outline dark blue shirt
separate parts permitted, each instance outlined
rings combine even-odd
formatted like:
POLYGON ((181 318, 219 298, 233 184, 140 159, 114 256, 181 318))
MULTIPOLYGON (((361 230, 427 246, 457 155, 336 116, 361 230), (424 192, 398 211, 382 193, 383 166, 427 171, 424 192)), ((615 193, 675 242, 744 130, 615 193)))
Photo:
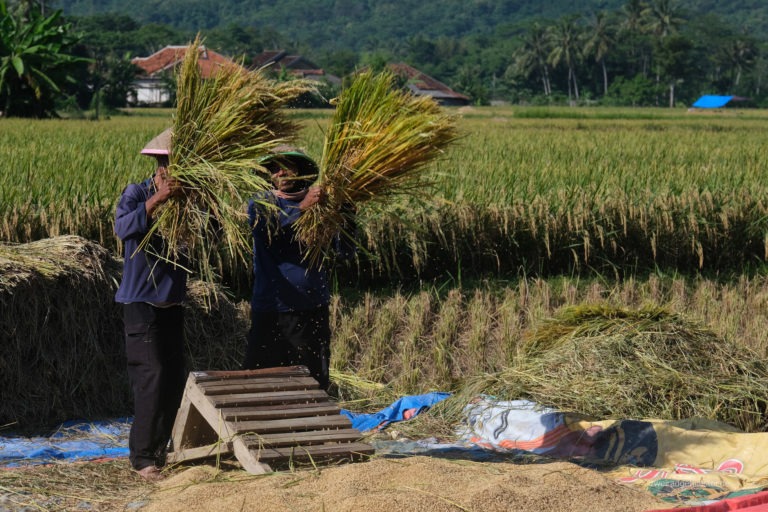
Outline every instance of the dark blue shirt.
POLYGON ((294 223, 300 216, 298 202, 276 197, 270 193, 264 199, 276 204, 280 212, 272 212, 253 200, 249 201, 248 212, 253 234, 253 266, 254 274, 251 307, 253 311, 266 312, 278 312, 305 311, 328 305, 330 300, 330 294, 327 275, 325 271, 311 267, 302 260, 303 255, 299 244, 295 239, 294 223))
POLYGON ((160 236, 152 240, 153 249, 149 251, 136 250, 151 226, 146 214, 145 203, 154 193, 151 178, 141 183, 128 185, 123 192, 116 208, 115 233, 124 242, 124 261, 123 276, 115 297, 116 302, 123 303, 146 302, 158 305, 178 304, 184 301, 186 293, 187 271, 178 266, 153 256, 152 252, 162 254, 160 236))

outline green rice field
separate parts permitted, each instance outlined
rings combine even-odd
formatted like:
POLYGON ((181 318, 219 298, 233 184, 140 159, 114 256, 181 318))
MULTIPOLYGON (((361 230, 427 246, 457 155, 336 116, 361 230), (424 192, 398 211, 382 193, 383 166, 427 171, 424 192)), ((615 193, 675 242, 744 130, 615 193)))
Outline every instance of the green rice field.
MULTIPOLYGON (((607 304, 617 308, 661 307, 750 352, 745 357, 765 356, 768 346, 765 325, 768 308, 765 262, 768 254, 768 111, 729 111, 698 113, 665 109, 486 108, 456 109, 462 138, 428 169, 432 184, 418 198, 404 198, 360 211, 360 240, 364 248, 354 266, 337 269, 334 278, 332 367, 339 397, 363 407, 381 405, 404 393, 458 389, 469 378, 502 371, 516 363, 523 341, 535 335, 541 323, 568 305, 607 304)), ((0 178, 0 241, 26 242, 63 234, 79 234, 119 255, 120 248, 112 232, 113 209, 124 185, 151 176, 154 160, 138 155, 145 142, 170 124, 170 111, 138 111, 104 121, 0 119, 0 156, 5 166, 0 178)), ((242 339, 229 333, 214 356, 201 354, 206 347, 190 347, 197 368, 235 368, 245 346, 242 339)), ((292 111, 304 126, 298 144, 319 160, 330 111, 292 111)), ((245 283, 240 301, 247 297, 248 269, 240 268, 224 284, 245 283)), ((38 331, 40 348, 59 335, 38 331)), ((108 343, 120 348, 120 333, 117 329, 108 343)))
MULTIPOLYGON (((768 242, 768 207, 766 203, 766 137, 768 114, 758 111, 731 111, 707 114, 660 110, 476 108, 457 112, 462 138, 431 170, 435 185, 419 202, 402 202, 363 213, 364 238, 378 258, 373 267, 388 274, 400 272, 439 273, 447 268, 499 272, 523 268, 530 272, 571 272, 584 266, 605 269, 664 266, 692 270, 732 271, 747 265, 760 265, 765 260, 768 242)), ((64 233, 77 233, 111 248, 117 247, 110 225, 115 203, 124 184, 148 177, 154 163, 138 154, 145 141, 171 123, 168 111, 96 121, 68 120, 44 121, 2 120, 0 154, 6 170, 0 177, 0 236, 3 240, 23 242, 64 233)), ((329 112, 296 111, 305 126, 299 143, 318 159, 329 112)))

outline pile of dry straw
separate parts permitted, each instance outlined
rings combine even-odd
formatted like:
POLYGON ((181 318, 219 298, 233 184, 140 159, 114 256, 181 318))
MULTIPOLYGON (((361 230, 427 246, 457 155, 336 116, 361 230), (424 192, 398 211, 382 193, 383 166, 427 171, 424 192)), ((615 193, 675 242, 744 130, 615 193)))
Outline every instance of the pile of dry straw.
MULTIPOLYGON (((24 244, 0 243, 0 387, 3 399, 0 403, 0 425, 15 430, 30 430, 51 426, 63 420, 79 418, 95 419, 130 414, 131 407, 124 353, 121 310, 114 297, 122 268, 121 262, 100 246, 75 236, 63 236, 24 244)), ((235 305, 213 285, 191 281, 188 296, 186 323, 190 367, 205 369, 236 369, 245 344, 244 333, 247 327, 247 312, 244 305, 235 305)))
POLYGON ((635 310, 602 304, 573 306, 563 309, 556 317, 542 323, 522 342, 514 363, 501 372, 471 377, 446 404, 434 412, 448 423, 458 422, 463 408, 474 395, 485 394, 508 400, 526 398, 543 405, 600 419, 661 419, 672 420, 701 417, 721 421, 751 433, 768 430, 768 366, 752 349, 718 337, 709 330, 661 307, 650 306, 635 310))

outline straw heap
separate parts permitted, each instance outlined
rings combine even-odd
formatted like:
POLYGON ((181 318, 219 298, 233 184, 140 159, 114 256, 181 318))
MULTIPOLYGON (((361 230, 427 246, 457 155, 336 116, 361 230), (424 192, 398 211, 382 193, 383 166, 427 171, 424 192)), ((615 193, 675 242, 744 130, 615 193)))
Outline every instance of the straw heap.
MULTIPOLYGON (((114 297, 122 272, 122 263, 111 252, 95 243, 74 235, 69 235, 23 244, 0 243, 0 387, 3 391, 3 399, 0 403, 0 426, 12 425, 11 430, 40 430, 72 418, 122 416, 130 413, 131 401, 126 371, 122 310, 114 297)), ((185 320, 187 351, 191 368, 237 369, 242 359, 243 341, 249 325, 248 302, 233 303, 216 284, 190 279, 188 289, 185 320)))
POLYGON ((306 81, 273 82, 259 72, 247 71, 238 65, 222 66, 214 77, 203 80, 198 65, 199 37, 190 46, 180 67, 177 78, 177 105, 173 122, 169 174, 180 183, 184 194, 172 198, 160 208, 151 231, 145 238, 142 246, 148 249, 150 237, 158 231, 166 242, 161 257, 175 261, 180 255, 190 255, 203 280, 213 280, 212 265, 223 256, 229 262, 244 263, 248 261, 249 246, 245 205, 249 199, 259 192, 270 188, 268 176, 256 163, 275 147, 292 139, 298 130, 298 125, 288 120, 280 109, 301 94, 313 89, 306 81))
POLYGON ((540 404, 601 419, 654 418, 673 420, 701 417, 722 421, 747 431, 764 431, 767 427, 765 416, 768 401, 768 369, 759 356, 750 349, 720 338, 707 329, 659 307, 649 307, 633 310, 604 305, 583 305, 566 308, 555 318, 542 325, 531 337, 524 341, 515 363, 497 374, 480 376, 468 383, 456 405, 480 393, 490 394, 502 399, 530 399, 540 404))
POLYGON ((347 226, 356 207, 368 201, 383 201, 392 194, 421 191, 425 183, 422 171, 426 165, 441 154, 446 146, 457 138, 455 119, 444 111, 431 97, 414 97, 409 92, 393 88, 395 76, 389 72, 378 73, 365 72, 358 74, 353 83, 336 100, 336 110, 325 139, 318 182, 326 192, 325 200, 304 214, 297 223, 297 237, 307 248, 306 260, 318 265, 337 234, 347 226))

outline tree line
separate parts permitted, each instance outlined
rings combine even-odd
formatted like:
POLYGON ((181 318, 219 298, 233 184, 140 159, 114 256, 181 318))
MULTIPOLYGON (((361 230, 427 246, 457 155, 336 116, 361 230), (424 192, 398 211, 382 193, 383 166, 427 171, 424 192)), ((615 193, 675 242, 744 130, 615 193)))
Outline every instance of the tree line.
MULTIPOLYGON (((500 102, 516 104, 537 104, 663 106, 689 106, 700 94, 727 94, 749 98, 748 106, 768 106, 768 94, 762 84, 768 77, 768 41, 734 26, 722 16, 710 13, 691 15, 674 0, 626 0, 619 8, 515 23, 498 23, 485 33, 469 32, 459 35, 420 33, 397 38, 382 34, 380 44, 356 48, 317 44, 318 34, 301 39, 279 27, 230 24, 200 30, 207 46, 246 63, 264 49, 282 49, 305 56, 330 73, 342 77, 363 66, 378 68, 389 62, 406 62, 470 97, 478 105, 500 102)), ((146 56, 170 44, 187 44, 194 36, 194 32, 159 23, 141 23, 127 14, 108 13, 85 16, 64 16, 41 0, 0 0, 0 107, 4 115, 51 116, 61 109, 115 109, 126 105, 137 68, 129 62, 133 56, 146 56)))

